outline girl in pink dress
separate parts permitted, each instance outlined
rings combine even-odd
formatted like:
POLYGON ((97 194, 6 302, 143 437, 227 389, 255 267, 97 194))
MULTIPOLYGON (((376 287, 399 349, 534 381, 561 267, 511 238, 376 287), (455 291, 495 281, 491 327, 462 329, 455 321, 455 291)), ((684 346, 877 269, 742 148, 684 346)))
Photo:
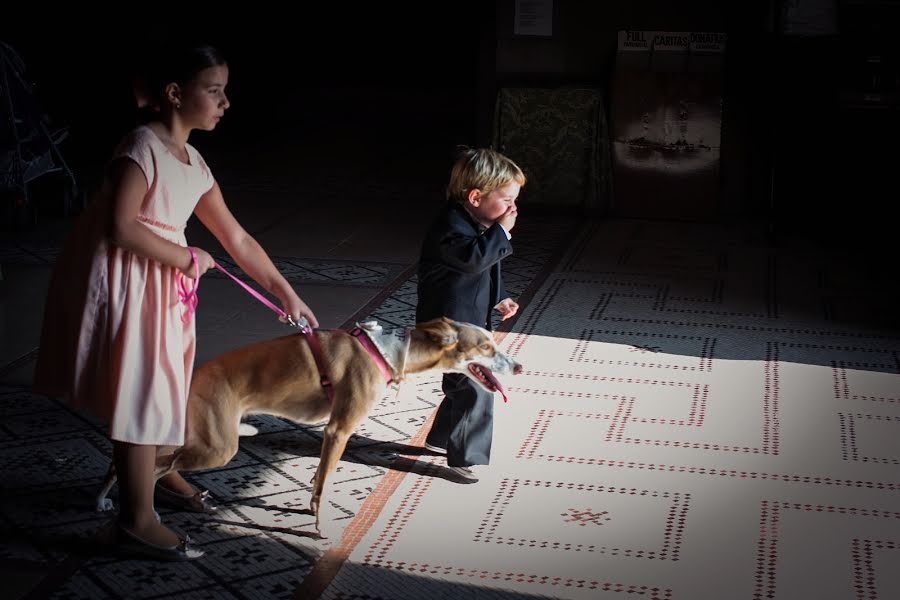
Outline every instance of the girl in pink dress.
MULTIPOLYGON (((120 507, 116 532, 120 544, 148 556, 178 561, 203 555, 161 523, 154 510, 154 466, 158 447, 184 444, 186 406, 195 353, 195 323, 191 307, 179 297, 179 277, 188 289, 215 263, 208 252, 188 246, 183 232, 188 218, 194 213, 241 268, 282 303, 285 312, 294 318, 305 317, 313 327, 318 326, 314 315, 279 272, 261 246, 238 223, 226 205, 210 169, 188 139, 192 129, 213 130, 230 105, 225 93, 229 66, 214 48, 204 46, 170 49, 154 59, 154 72, 148 74, 145 91, 137 99, 153 113, 148 123, 132 131, 122 140, 107 167, 103 186, 74 229, 55 268, 48 295, 35 380, 35 390, 49 395, 69 397, 74 407, 86 409, 108 423, 119 484, 120 507)), ((215 506, 175 472, 158 483, 205 511, 215 506)))

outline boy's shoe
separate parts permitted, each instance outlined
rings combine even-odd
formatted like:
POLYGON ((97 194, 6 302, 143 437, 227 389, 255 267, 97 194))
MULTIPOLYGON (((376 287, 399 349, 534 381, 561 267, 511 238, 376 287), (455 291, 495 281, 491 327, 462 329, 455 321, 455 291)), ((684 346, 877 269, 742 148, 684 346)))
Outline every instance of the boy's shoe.
POLYGON ((478 481, 478 477, 473 471, 471 467, 457 467, 448 465, 447 468, 455 474, 469 482, 473 483, 478 481))
POLYGON ((425 442, 423 445, 424 448, 434 453, 439 454, 446 455, 446 449, 425 442))

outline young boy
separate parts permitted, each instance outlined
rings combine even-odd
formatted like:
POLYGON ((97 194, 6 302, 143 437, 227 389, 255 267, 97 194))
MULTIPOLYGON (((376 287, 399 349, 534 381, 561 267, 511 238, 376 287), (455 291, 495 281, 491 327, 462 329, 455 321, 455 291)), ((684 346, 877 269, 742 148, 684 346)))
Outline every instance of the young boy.
MULTIPOLYGON (((526 179, 521 169, 510 159, 491 149, 466 149, 453 165, 447 191, 448 205, 428 229, 422 246, 418 275, 418 301, 416 319, 420 322, 443 316, 491 329, 491 310, 498 310, 503 321, 517 314, 518 304, 505 294, 501 277, 500 260, 512 254, 511 234, 517 219, 516 199, 526 179)), ((465 480, 472 482, 479 480, 470 466, 489 464, 492 438, 493 396, 463 374, 444 374, 442 388, 445 395, 426 440, 425 447, 435 452, 446 453, 448 467, 465 480)))

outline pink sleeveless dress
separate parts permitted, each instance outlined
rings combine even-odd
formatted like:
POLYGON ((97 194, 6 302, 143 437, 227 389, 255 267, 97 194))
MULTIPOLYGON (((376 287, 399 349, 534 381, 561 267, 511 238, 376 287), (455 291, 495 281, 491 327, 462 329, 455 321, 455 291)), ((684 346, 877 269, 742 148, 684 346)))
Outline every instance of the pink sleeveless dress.
MULTIPOLYGON (((86 410, 109 424, 109 436, 114 440, 151 445, 182 445, 184 440, 186 406, 195 353, 195 319, 183 323, 184 305, 180 302, 176 284, 177 269, 121 249, 110 242, 113 209, 110 185, 106 184, 79 219, 56 264, 49 289, 42 330, 40 350, 35 375, 35 392, 68 398, 73 408, 86 410)), ((128 157, 142 169, 149 187, 141 207, 139 220, 157 235, 186 247, 184 228, 201 196, 214 186, 214 178, 203 159, 193 146, 187 145, 190 164, 183 163, 172 154, 149 127, 139 127, 123 139, 112 158, 128 157)))

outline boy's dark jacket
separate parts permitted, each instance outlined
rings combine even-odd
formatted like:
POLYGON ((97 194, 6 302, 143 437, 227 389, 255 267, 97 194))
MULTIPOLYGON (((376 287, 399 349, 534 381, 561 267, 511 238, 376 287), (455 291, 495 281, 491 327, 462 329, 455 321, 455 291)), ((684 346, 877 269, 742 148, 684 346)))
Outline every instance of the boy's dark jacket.
POLYGON ((423 242, 418 271, 418 300, 416 320, 420 322, 444 316, 491 329, 491 313, 494 306, 506 297, 502 283, 500 260, 512 254, 512 247, 502 227, 496 223, 487 229, 476 221, 460 203, 450 202, 448 206, 429 227, 423 242))

